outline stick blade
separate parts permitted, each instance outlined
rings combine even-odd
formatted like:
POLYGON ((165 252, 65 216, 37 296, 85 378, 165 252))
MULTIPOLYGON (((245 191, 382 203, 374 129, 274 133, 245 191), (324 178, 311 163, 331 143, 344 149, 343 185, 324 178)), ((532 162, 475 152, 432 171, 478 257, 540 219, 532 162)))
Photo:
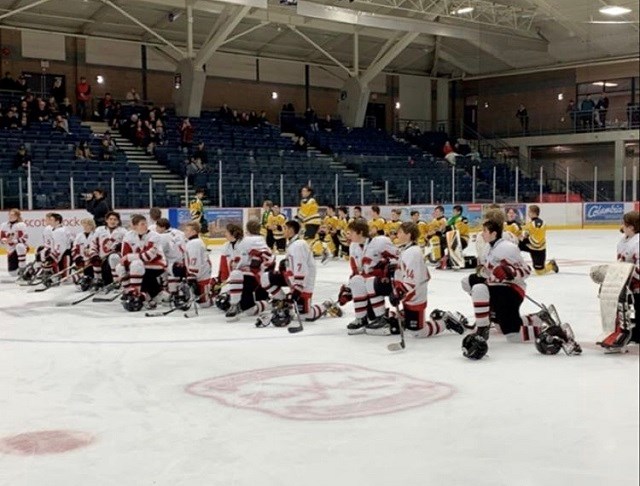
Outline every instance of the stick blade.
POLYGON ((298 333, 304 330, 305 329, 301 326, 296 326, 298 327, 288 327, 288 332, 291 333, 298 333))
POLYGON ((387 347, 388 350, 394 352, 396 352, 405 349, 405 345, 404 342, 398 342, 396 343, 390 343, 387 347))

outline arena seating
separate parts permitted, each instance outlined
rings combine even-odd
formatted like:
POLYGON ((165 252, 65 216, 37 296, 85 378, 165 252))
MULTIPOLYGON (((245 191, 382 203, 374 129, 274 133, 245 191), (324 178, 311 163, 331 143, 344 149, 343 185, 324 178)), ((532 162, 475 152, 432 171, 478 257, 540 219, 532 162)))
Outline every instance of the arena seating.
MULTIPOLYGON (((25 131, 5 130, 0 131, 0 171, 3 175, 5 206, 19 206, 19 180, 22 179, 22 193, 26 194, 26 170, 12 168, 15 155, 21 144, 25 144, 32 157, 32 180, 34 208, 70 208, 70 177, 74 178, 75 207, 83 207, 82 194, 89 192, 96 187, 102 187, 110 193, 111 178, 114 178, 116 199, 113 203, 115 207, 143 207, 149 205, 149 189, 148 176, 141 174, 139 168, 136 164, 128 162, 125 155, 119 152, 112 161, 91 160, 87 161, 75 160, 75 145, 81 141, 88 141, 94 154, 99 154, 100 139, 94 137, 90 129, 81 125, 79 119, 72 117, 69 121, 70 134, 64 134, 53 130, 50 123, 34 123, 25 131)), ((167 194, 163 184, 153 183, 154 205, 163 206, 171 206, 180 203, 167 194)), ((26 195, 23 202, 26 207, 26 195)))

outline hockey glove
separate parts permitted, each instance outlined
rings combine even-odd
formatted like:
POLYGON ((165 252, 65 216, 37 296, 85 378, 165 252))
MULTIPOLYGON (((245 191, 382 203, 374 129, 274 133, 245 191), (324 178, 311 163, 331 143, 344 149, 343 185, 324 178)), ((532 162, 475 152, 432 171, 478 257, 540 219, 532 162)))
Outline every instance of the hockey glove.
POLYGON ((74 259, 74 263, 75 267, 79 268, 83 268, 85 264, 84 260, 82 256, 78 256, 74 259))
POLYGON ((116 243, 112 248, 112 252, 115 253, 120 253, 122 249, 122 244, 120 243, 116 243))
POLYGON ((510 264, 504 261, 494 268, 492 273, 495 279, 500 282, 508 280, 512 280, 515 278, 516 272, 515 268, 510 264))
POLYGON ((338 302, 340 306, 344 306, 345 305, 353 299, 352 291, 351 290, 348 286, 344 285, 342 285, 339 292, 338 298, 338 302))
POLYGON ((407 293, 405 286, 400 282, 395 282, 394 288, 393 292, 389 296, 389 301, 392 306, 398 307, 405 297, 407 293))
POLYGON ((286 258, 284 258, 279 262, 278 269, 281 274, 285 274, 287 272, 288 262, 286 258))
POLYGON ((260 269, 262 265, 262 252, 254 249, 249 252, 250 262, 250 269, 254 270, 255 271, 260 269))

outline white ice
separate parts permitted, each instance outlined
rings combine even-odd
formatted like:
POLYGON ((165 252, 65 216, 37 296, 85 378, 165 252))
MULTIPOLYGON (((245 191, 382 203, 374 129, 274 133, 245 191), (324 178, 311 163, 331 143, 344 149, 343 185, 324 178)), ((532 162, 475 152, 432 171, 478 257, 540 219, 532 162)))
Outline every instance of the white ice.
MULTIPOLYGON (((591 264, 613 261, 619 232, 609 230, 549 232, 549 254, 560 263, 560 274, 529 278, 529 295, 542 302, 555 305, 562 319, 570 323, 584 348, 583 356, 541 356, 532 344, 512 344, 496 333, 492 334, 488 357, 473 363, 460 353, 461 336, 449 333, 433 338, 409 340, 405 351, 391 354, 386 347, 398 337, 346 336, 345 325, 353 316, 350 304, 344 317, 308 323, 303 333, 292 335, 284 329, 254 328, 254 317, 227 324, 217 309, 205 309, 197 319, 186 319, 181 315, 153 318, 124 311, 118 303, 84 303, 72 308, 54 307, 56 301, 77 296, 71 285, 36 294, 10 284, 0 284, 0 438, 44 430, 78 430, 96 437, 91 445, 61 454, 29 455, 0 454, 0 485, 36 485, 182 485, 313 486, 466 485, 475 486, 594 485, 638 486, 639 374, 637 345, 624 355, 606 355, 593 344, 600 332, 597 289, 587 276, 591 264), (243 371, 314 363, 344 363, 450 385, 455 393, 431 404, 387 414, 335 420, 294 420, 186 393, 185 387, 194 382, 243 371)), ((433 271, 429 291, 429 308, 456 309, 473 319, 470 298, 459 287, 463 272, 433 271)), ((345 262, 333 261, 319 268, 315 301, 335 297, 348 272, 345 262)), ((311 377, 293 374, 286 379, 293 390, 309 384, 311 377)), ((532 302, 524 301, 522 313, 537 311, 532 302)), ((270 385, 255 384, 255 391, 268 393, 270 385)), ((6 261, 3 257, 0 272, 6 279, 6 261)), ((355 402, 359 395, 346 393, 355 402)))

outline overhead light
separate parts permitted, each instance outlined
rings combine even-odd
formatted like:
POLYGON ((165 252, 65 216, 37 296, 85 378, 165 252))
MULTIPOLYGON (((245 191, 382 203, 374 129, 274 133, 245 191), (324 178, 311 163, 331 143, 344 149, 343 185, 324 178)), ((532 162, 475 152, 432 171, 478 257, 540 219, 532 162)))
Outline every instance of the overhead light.
POLYGON ((474 7, 463 7, 453 11, 452 14, 456 15, 470 13, 473 11, 474 11, 474 7))
POLYGON ((564 97, 563 93, 559 93, 557 96, 558 101, 562 101, 564 98, 564 97))
POLYGON ((396 102, 395 105, 395 109, 398 110, 402 107, 401 106, 400 102, 396 102))
POLYGON ((617 6, 604 6, 599 9, 599 12, 606 15, 617 16, 627 14, 631 12, 631 9, 625 7, 617 6))
POLYGON ((596 86, 613 87, 617 87, 618 85, 617 83, 609 82, 605 82, 600 81, 596 82, 593 82, 592 85, 596 86))
POLYGON ((101 75, 97 75, 96 78, 96 82, 99 84, 103 84, 104 82, 104 77, 101 75))
POLYGON ((271 98, 274 100, 278 99, 278 93, 274 91, 274 92, 271 93, 271 98))

